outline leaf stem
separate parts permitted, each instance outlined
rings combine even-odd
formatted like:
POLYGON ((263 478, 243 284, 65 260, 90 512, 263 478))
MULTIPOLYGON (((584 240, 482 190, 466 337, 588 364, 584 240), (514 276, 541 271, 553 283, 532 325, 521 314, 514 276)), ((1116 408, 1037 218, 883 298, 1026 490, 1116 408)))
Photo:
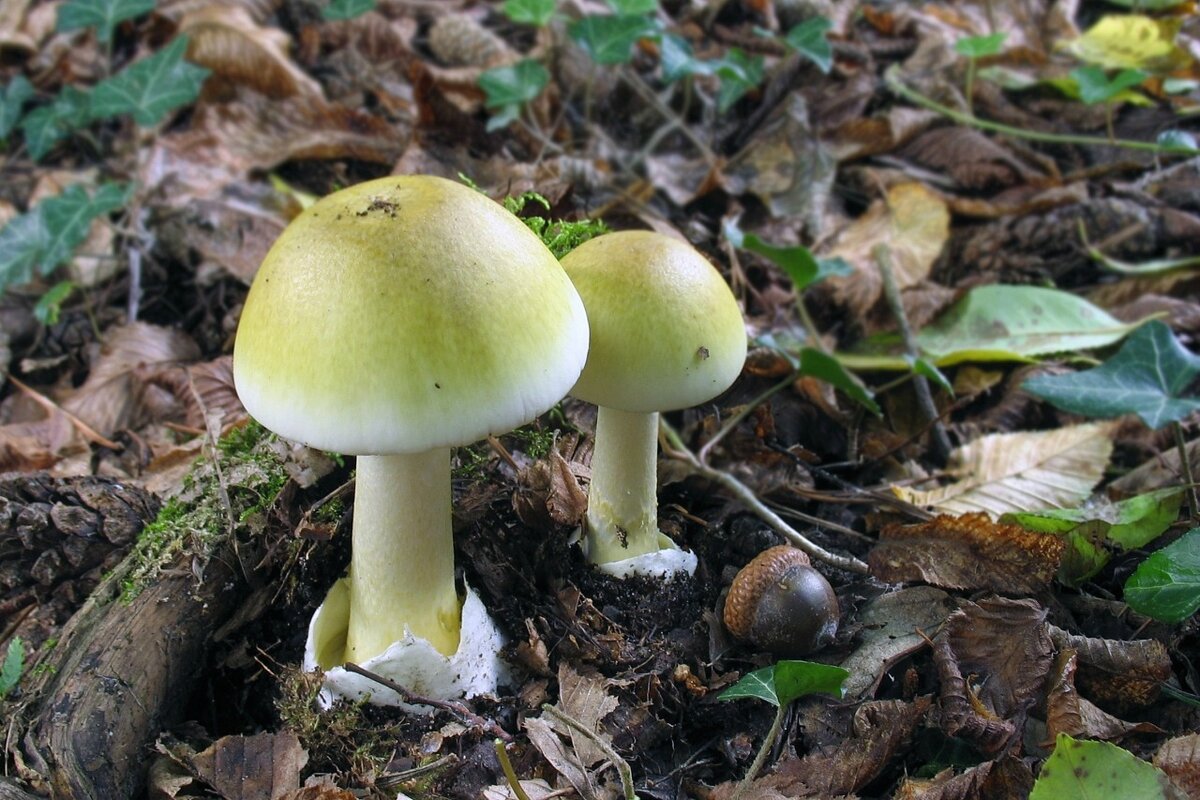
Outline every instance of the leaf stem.
POLYGON ((731 795, 731 800, 738 800, 746 791, 762 769, 780 734, 787 711, 788 705, 781 704, 776 707, 776 712, 770 728, 765 736, 756 756, 745 775, 731 795))
POLYGON ((494 738, 494 747, 496 755, 506 779, 517 800, 531 800, 521 785, 510 760, 507 753, 504 741, 499 738, 494 738))
POLYGON ((1164 155, 1176 155, 1190 157, 1200 156, 1200 149, 1177 145, 1165 145, 1154 142, 1104 138, 1070 134, 1060 134, 1019 128, 978 118, 971 113, 965 113, 941 104, 909 87, 900 80, 897 67, 891 67, 885 73, 884 79, 887 85, 893 92, 915 104, 943 115, 961 124, 1022 139, 1052 143, 1085 146, 1116 147, 1164 155))
POLYGON ((1186 496, 1190 520, 1196 520, 1200 507, 1200 500, 1197 495, 1197 488, 1192 471, 1187 447, 1181 423, 1176 419, 1171 425, 1180 459, 1180 467, 1186 488, 1186 496))

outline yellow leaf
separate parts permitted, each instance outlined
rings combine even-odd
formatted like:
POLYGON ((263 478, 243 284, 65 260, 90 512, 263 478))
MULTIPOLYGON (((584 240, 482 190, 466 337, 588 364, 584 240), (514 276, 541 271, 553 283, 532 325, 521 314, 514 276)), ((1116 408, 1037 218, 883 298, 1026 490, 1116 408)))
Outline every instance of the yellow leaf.
POLYGON ((988 435, 955 450, 951 455, 949 470, 965 476, 955 483, 924 492, 895 486, 892 491, 906 502, 948 513, 961 514, 983 511, 994 517, 1006 513, 1075 506, 1085 500, 1103 476, 1113 447, 1110 437, 1112 423, 1094 423, 1046 431, 988 435))
POLYGON ((1167 72, 1188 66, 1192 57, 1175 43, 1182 19, 1176 17, 1156 19, 1142 15, 1112 15, 1104 16, 1084 34, 1066 45, 1067 50, 1083 61, 1108 68, 1119 69, 1130 68, 1158 72, 1167 72))

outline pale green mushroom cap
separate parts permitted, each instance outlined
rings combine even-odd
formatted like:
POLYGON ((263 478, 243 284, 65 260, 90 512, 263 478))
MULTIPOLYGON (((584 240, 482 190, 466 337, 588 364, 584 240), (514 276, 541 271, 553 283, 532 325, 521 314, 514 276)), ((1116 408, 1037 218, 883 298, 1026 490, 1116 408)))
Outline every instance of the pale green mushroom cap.
POLYGON ((583 300, 589 318, 590 346, 586 367, 570 394, 597 405, 633 412, 667 411, 694 406, 713 398, 730 386, 740 373, 746 356, 746 332, 740 309, 724 278, 702 255, 685 242, 651 231, 627 231, 604 234, 588 241, 565 256, 562 263, 583 300))
POLYGON ((479 192, 456 182, 429 176, 395 176, 353 186, 323 198, 296 218, 277 240, 258 271, 243 309, 234 351, 235 387, 249 413, 274 432, 312 446, 353 455, 408 453, 467 443, 526 423, 559 401, 573 385, 587 357, 588 327, 581 300, 553 255, 519 219, 479 192))

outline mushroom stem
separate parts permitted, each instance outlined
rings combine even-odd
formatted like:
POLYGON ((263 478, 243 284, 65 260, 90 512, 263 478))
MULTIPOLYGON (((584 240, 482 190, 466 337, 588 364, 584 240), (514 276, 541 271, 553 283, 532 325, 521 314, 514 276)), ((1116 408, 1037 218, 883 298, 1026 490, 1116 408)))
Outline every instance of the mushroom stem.
POLYGON ((660 550, 657 524, 657 445, 658 413, 628 412, 601 405, 598 410, 587 515, 588 559, 594 565, 613 562, 660 550))
POLYGON ((455 589, 453 541, 451 523, 450 452, 447 447, 414 454, 359 456, 357 460, 350 575, 351 595, 345 659, 360 663, 381 653, 404 638, 406 628, 448 657, 458 651, 461 605, 455 589))

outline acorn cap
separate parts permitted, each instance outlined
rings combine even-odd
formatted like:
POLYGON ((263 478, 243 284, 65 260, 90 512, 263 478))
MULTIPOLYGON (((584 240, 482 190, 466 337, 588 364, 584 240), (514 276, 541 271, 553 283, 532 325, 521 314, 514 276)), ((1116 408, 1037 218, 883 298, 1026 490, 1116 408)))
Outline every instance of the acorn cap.
POLYGON ((741 371, 746 356, 746 334, 741 312, 725 280, 701 254, 682 241, 649 230, 605 233, 582 244, 563 258, 562 264, 582 297, 589 319, 591 338, 587 363, 571 394, 585 401, 625 411, 645 413, 691 407, 711 399, 729 387, 741 371))
POLYGON ((580 373, 587 354, 588 328, 582 303, 554 256, 522 222, 498 204, 466 185, 431 176, 393 176, 352 186, 323 198, 294 220, 271 248, 256 276, 244 306, 234 349, 234 374, 237 391, 249 413, 274 432, 312 446, 349 454, 409 453, 466 443, 522 425, 563 398, 580 373))

